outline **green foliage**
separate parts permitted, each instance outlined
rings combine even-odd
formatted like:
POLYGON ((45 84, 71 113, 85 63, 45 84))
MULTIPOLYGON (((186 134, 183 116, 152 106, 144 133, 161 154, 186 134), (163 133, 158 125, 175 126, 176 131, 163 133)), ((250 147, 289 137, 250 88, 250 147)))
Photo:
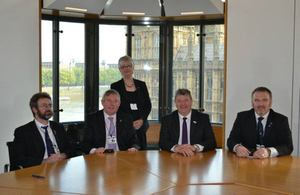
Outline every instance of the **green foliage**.
POLYGON ((52 79, 53 81, 52 76, 52 70, 50 69, 42 69, 42 85, 43 87, 52 86, 52 82, 53 84, 52 79))
POLYGON ((75 85, 78 86, 83 86, 84 84, 84 68, 73 68, 74 73, 76 78, 75 85))
POLYGON ((99 70, 99 84, 102 85, 110 85, 112 83, 117 81, 121 79, 121 75, 118 69, 114 68, 109 68, 111 69, 99 70))
MULTIPOLYGON (((84 86, 84 81, 85 75, 84 68, 79 68, 75 67, 71 70, 65 69, 60 68, 59 81, 59 85, 62 86, 84 86)), ((118 69, 114 68, 109 68, 111 69, 99 70, 99 84, 102 85, 108 85, 121 79, 121 75, 118 69)), ((52 69, 42 69, 42 87, 52 86, 53 82, 52 69)))
POLYGON ((59 80, 59 85, 62 86, 70 86, 74 85, 76 81, 76 77, 75 76, 74 71, 66 69, 62 69, 61 67, 60 71, 59 80))

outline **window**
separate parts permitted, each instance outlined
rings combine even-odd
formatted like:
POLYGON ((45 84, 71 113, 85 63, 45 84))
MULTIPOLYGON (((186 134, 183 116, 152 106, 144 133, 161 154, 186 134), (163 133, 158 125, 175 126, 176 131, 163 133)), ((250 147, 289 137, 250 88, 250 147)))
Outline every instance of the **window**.
POLYGON ((42 49, 42 90, 43 92, 47 92, 50 96, 53 96, 52 89, 53 91, 53 45, 52 47, 53 39, 52 40, 53 27, 52 29, 53 21, 43 20, 41 24, 42 36, 41 38, 42 44, 41 43, 42 49))
POLYGON ((99 109, 103 109, 101 102, 102 96, 106 90, 110 89, 110 84, 119 80, 122 78, 118 68, 118 61, 120 57, 126 55, 126 46, 127 48, 126 40, 127 26, 121 25, 99 25, 99 63, 100 61, 99 68, 99 109))
POLYGON ((203 108, 213 123, 222 123, 223 113, 223 96, 224 34, 224 28, 223 21, 210 22, 197 21, 193 22, 150 22, 146 26, 143 22, 119 21, 102 21, 83 19, 43 16, 42 27, 42 90, 50 93, 53 97, 57 109, 63 109, 54 120, 65 123, 79 121, 84 121, 86 114, 102 108, 101 99, 104 92, 110 88, 111 83, 118 81, 122 78, 118 68, 118 60, 121 56, 130 55, 135 63, 134 78, 144 81, 147 85, 152 105, 152 111, 147 119, 159 122, 161 116, 175 110, 174 97, 176 90, 180 88, 186 88, 191 91, 193 99, 193 109, 203 108))
POLYGON ((218 25, 204 25, 204 32, 205 36, 203 40, 204 49, 205 53, 204 66, 204 80, 208 83, 204 83, 204 92, 207 92, 204 95, 204 106, 205 112, 209 114, 211 122, 216 123, 222 123, 223 113, 223 91, 224 57, 224 24, 218 25))
POLYGON ((175 96, 175 92, 180 88, 186 88, 190 90, 193 99, 193 103, 192 108, 198 109, 200 105, 199 101, 200 101, 198 93, 199 79, 198 79, 200 72, 200 54, 199 50, 200 44, 198 35, 200 32, 200 25, 193 25, 191 26, 173 26, 173 60, 172 73, 173 81, 172 110, 176 110, 176 107, 174 101, 175 96))
POLYGON ((137 59, 141 58, 142 54, 141 41, 142 40, 140 35, 137 35, 133 38, 134 42, 134 50, 132 58, 133 57, 137 59))
POLYGON ((135 65, 134 70, 134 78, 144 81, 146 83, 152 104, 152 110, 148 117, 149 120, 158 120, 159 104, 159 55, 153 52, 159 52, 159 42, 157 39, 159 30, 159 26, 132 26, 132 33, 135 35, 131 38, 133 43, 132 52, 133 60, 135 65), (153 40, 156 36, 155 41, 153 40))
POLYGON ((155 32, 154 31, 152 38, 152 49, 153 47, 152 56, 153 58, 157 58, 158 60, 159 56, 159 33, 155 32))
POLYGON ((84 121, 84 69, 85 65, 84 60, 84 50, 85 46, 84 41, 85 34, 84 33, 84 24, 80 23, 66 22, 60 22, 59 25, 60 29, 62 32, 59 38, 60 42, 59 43, 59 102, 59 108, 64 110, 60 114, 59 122, 80 121, 84 121))

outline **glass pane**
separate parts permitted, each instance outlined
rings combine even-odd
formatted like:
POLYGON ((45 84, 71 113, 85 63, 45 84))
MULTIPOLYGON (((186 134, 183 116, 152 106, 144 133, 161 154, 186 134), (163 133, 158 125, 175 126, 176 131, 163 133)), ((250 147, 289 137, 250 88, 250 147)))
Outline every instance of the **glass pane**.
POLYGON ((80 121, 84 121, 84 74, 85 70, 84 57, 84 50, 85 46, 84 41, 84 24, 80 23, 60 22, 59 25, 63 33, 60 33, 59 42, 59 57, 60 55, 59 62, 59 108, 64 110, 60 114, 59 121, 62 122, 80 121))
POLYGON ((126 50, 127 46, 126 43, 127 43, 125 34, 127 33, 127 26, 115 25, 99 25, 99 63, 99 109, 103 108, 101 102, 102 96, 106 90, 110 89, 110 84, 119 80, 122 78, 118 68, 118 61, 120 57, 126 55, 126 50))
POLYGON ((200 54, 199 47, 200 49, 199 37, 196 35, 200 33, 200 25, 194 26, 173 26, 173 65, 172 69, 173 73, 173 84, 172 89, 173 93, 172 98, 172 110, 176 110, 176 106, 174 102, 175 95, 176 91, 180 88, 186 88, 190 90, 193 99, 193 103, 192 108, 198 109, 200 104, 199 103, 200 100, 199 95, 199 88, 200 90, 199 84, 200 58, 200 54))
POLYGON ((159 33, 159 26, 132 26, 132 32, 134 35, 132 38, 132 58, 135 64, 134 71, 134 78, 142 81, 146 82, 152 105, 152 110, 148 117, 148 120, 158 120, 159 96, 159 33))
POLYGON ((53 90, 53 84, 52 80, 53 76, 53 67, 52 48, 53 50, 52 43, 52 34, 53 32, 52 21, 42 20, 41 27, 42 33, 41 38, 42 42, 41 47, 42 45, 42 91, 49 93, 51 97, 53 93, 52 88, 53 90))
POLYGON ((205 53, 204 66, 204 105, 205 113, 209 114, 211 122, 218 123, 223 123, 223 93, 224 57, 224 25, 204 25, 204 31, 206 35, 204 38, 204 42, 203 44, 205 53))

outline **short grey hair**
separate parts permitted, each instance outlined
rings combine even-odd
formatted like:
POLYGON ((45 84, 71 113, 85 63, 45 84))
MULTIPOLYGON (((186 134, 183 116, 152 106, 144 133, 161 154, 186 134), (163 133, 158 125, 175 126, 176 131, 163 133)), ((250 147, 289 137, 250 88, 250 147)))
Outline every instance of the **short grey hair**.
POLYGON ((119 96, 118 97, 118 101, 121 102, 121 99, 119 94, 118 91, 117 91, 113 89, 110 89, 108 90, 104 93, 102 97, 102 101, 105 101, 106 97, 110 96, 111 94, 119 96))
POLYGON ((132 66, 133 67, 134 67, 134 63, 131 57, 127 55, 124 55, 126 56, 122 56, 119 60, 118 63, 118 67, 120 70, 121 66, 121 62, 123 61, 127 61, 131 62, 132 66))
POLYGON ((251 98, 253 100, 254 93, 257 92, 267 92, 269 95, 271 100, 272 98, 272 93, 268 88, 264 87, 256 87, 258 88, 254 89, 251 95, 252 95, 251 98))

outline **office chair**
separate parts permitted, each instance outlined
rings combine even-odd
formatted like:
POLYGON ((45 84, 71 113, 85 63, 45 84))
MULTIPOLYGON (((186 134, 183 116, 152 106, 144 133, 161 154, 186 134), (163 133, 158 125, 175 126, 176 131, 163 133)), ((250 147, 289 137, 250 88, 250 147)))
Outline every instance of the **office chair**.
MULTIPOLYGON (((14 170, 23 169, 23 167, 19 165, 17 165, 5 164, 4 167, 4 172, 12 171, 14 170)), ((6 144, 8 148, 9 158, 9 162, 11 162, 11 147, 13 143, 12 141, 8 142, 6 144)))

